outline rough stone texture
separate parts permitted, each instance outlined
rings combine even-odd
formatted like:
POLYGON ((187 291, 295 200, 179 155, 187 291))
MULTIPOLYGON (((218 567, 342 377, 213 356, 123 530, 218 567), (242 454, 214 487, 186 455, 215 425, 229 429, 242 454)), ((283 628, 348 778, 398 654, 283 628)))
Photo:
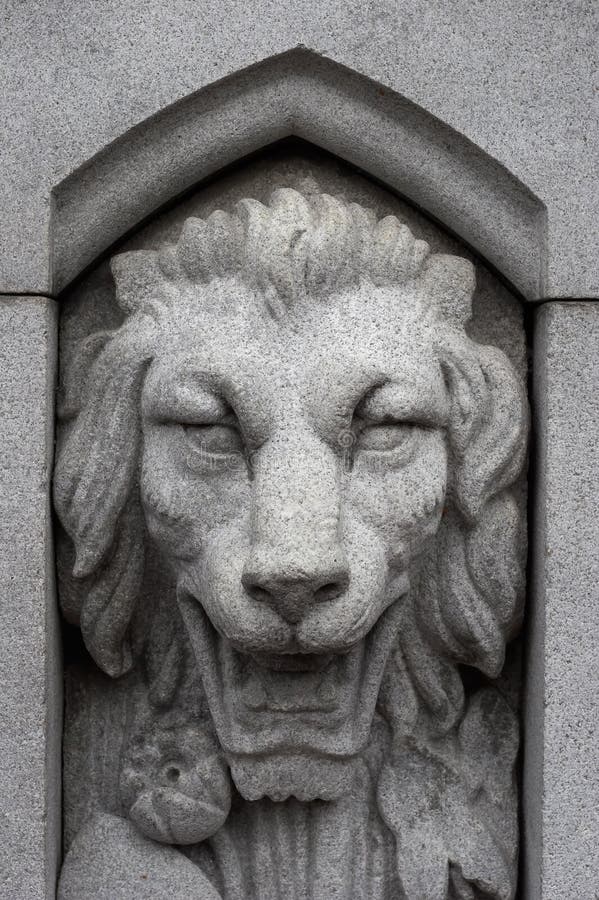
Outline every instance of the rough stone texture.
POLYGON ((544 288, 545 216, 542 204, 504 168, 434 117, 375 82, 304 49, 298 48, 238 73, 174 105, 114 142, 56 188, 52 232, 52 284, 57 291, 140 221, 153 216, 157 208, 195 187, 200 181, 250 153, 288 135, 308 141, 365 171, 428 212, 433 220, 451 222, 452 231, 502 273, 526 299, 537 299, 544 288))
MULTIPOLYGON (((156 249, 166 242, 175 242, 179 237, 185 217, 207 217, 217 209, 231 210, 236 202, 249 196, 266 204, 274 188, 297 188, 305 184, 324 187, 329 193, 371 208, 379 218, 394 214, 408 225, 415 237, 428 243, 434 252, 466 256, 476 267, 476 286, 473 302, 473 317, 468 326, 469 334, 479 342, 494 344, 503 350, 524 378, 527 365, 527 354, 522 305, 465 246, 432 222, 418 210, 333 156, 321 151, 312 151, 304 144, 291 145, 267 149, 193 192, 173 207, 152 218, 150 222, 120 244, 120 250, 156 249)), ((82 335, 106 326, 113 327, 119 320, 119 311, 114 298, 114 284, 108 263, 104 261, 76 287, 63 294, 60 340, 63 364, 68 365, 69 350, 82 335)))
MULTIPOLYGON (((599 278, 596 249, 598 142, 596 89, 598 5, 540 0, 529 3, 454 0, 450 3, 295 2, 160 2, 30 4, 11 0, 3 5, 0 58, 2 139, 0 178, 3 214, 0 236, 0 290, 50 291, 53 239, 51 190, 123 133, 170 104, 245 67, 301 43, 407 97, 474 142, 527 185, 547 207, 547 235, 539 228, 546 296, 598 296, 599 278)), ((588 368, 569 380, 558 421, 578 424, 559 433, 541 471, 549 508, 537 507, 537 589, 529 625, 531 644, 528 675, 526 825, 528 832, 527 874, 530 897, 590 897, 595 893, 597 772, 590 737, 582 738, 597 716, 592 686, 592 605, 587 602, 597 559, 591 472, 594 450, 592 376, 596 354, 596 329, 583 326, 597 314, 578 303, 569 311, 558 305, 550 330, 554 354, 547 368, 538 342, 535 381, 540 370, 537 410, 541 415, 558 358, 564 357, 560 375, 588 354, 588 368), (546 635, 542 585, 551 573, 550 607, 560 628, 569 628, 568 665, 563 668, 563 646, 546 635), (568 335, 575 319, 584 322, 569 364, 558 331, 568 335), (553 702, 543 720, 545 658, 553 702), (562 619, 558 582, 575 611, 562 619), (589 441, 575 467, 570 466, 571 447, 589 441), (588 516, 574 491, 584 481, 588 516), (555 544, 546 558, 544 523, 555 544), (558 466, 555 456, 563 447, 568 434, 564 465, 558 466)), ((15 398, 11 363, 1 369, 14 390, 3 390, 3 441, 10 447, 4 458, 2 563, 4 567, 0 672, 7 685, 0 727, 2 790, 0 886, 37 898, 45 894, 51 881, 59 830, 43 820, 45 784, 59 788, 55 775, 44 781, 39 759, 56 757, 43 737, 45 650, 32 652, 34 636, 43 645, 40 620, 48 595, 42 591, 36 555, 23 559, 23 541, 41 524, 39 478, 17 480, 20 461, 36 452, 36 438, 45 431, 46 407, 22 429, 29 407, 15 398), (51 842, 46 860, 32 849, 45 833, 51 842), (29 632, 14 623, 30 602, 29 632), (15 581, 24 595, 16 606, 8 602, 15 594, 15 581)), ((27 394, 37 391, 39 374, 25 329, 4 339, 3 355, 26 370, 19 388, 27 394)), ((508 321, 509 339, 518 332, 514 319, 499 314, 491 328, 497 336, 508 321)), ((20 297, 21 317, 44 301, 20 297)), ((98 210, 91 208, 91 228, 98 227, 98 210)), ((531 281, 536 281, 539 260, 531 262, 531 281)), ((552 422, 541 418, 537 436, 552 422)), ((49 701, 54 678, 50 665, 49 701)), ((452 212, 442 217, 451 228, 452 212)), ((29 324, 36 339, 35 315, 29 324)))
POLYGON ((199 868, 171 847, 161 847, 143 837, 135 827, 121 818, 105 815, 91 820, 80 832, 61 875, 60 888, 60 900, 150 900, 218 900, 218 895, 199 868))
MULTIPOLYGON (((502 289, 483 275, 471 326, 476 267, 461 256, 435 251, 395 215, 382 216, 355 200, 366 194, 379 206, 401 206, 396 199, 329 163, 279 159, 190 198, 141 234, 82 284, 65 303, 54 500, 60 522, 59 593, 66 618, 80 627, 87 653, 69 667, 65 767, 67 830, 76 835, 66 858, 61 900, 77 895, 77 885, 97 878, 103 892, 129 870, 126 844, 117 859, 105 849, 116 820, 88 817, 99 811, 130 819, 148 839, 181 847, 224 899, 305 897, 376 900, 399 894, 410 900, 512 900, 516 891, 518 840, 515 765, 518 746, 517 672, 504 671, 506 643, 519 629, 523 604, 525 517, 522 477, 528 421, 517 330, 511 355, 470 337, 496 327, 497 309, 484 304, 485 295, 500 304, 502 289), (238 192, 252 182, 264 202, 238 192), (273 191, 267 176, 287 183, 273 191)), ((137 841, 130 846, 135 868, 151 846, 137 841)), ((505 324, 519 322, 518 311, 508 301, 502 308, 505 324)), ((435 246, 449 240, 427 222, 435 246)))
POLYGON ((482 149, 526 185, 547 208, 547 239, 543 262, 546 269, 545 296, 598 296, 599 284, 594 233, 598 217, 596 179, 599 162, 596 89, 598 6, 591 2, 462 0, 425 4, 417 0, 401 3, 325 0, 281 4, 278 0, 260 0, 251 4, 228 0, 123 2, 32 4, 11 0, 3 6, 1 69, 3 153, 0 171, 3 211, 0 289, 48 292, 51 249, 51 190, 123 133, 176 101, 240 69, 301 44, 371 78, 426 109, 482 149))
POLYGON ((2 400, 2 425, 0 431, 0 678, 2 701, 0 705, 0 896, 5 900, 53 898, 60 845, 61 778, 60 774, 61 680, 54 581, 54 556, 50 528, 49 486, 53 449, 54 390, 56 359, 56 304, 42 297, 5 297, 0 300, 0 396, 2 400))
POLYGON ((530 900, 564 898, 591 900, 599 895, 599 721, 597 699, 599 695, 598 641, 599 631, 599 565, 597 519, 597 493, 599 482, 599 398, 597 371, 599 356, 599 305, 591 303, 550 303, 545 304, 537 311, 534 349, 535 371, 534 409, 536 413, 537 467, 533 529, 533 569, 526 719, 525 807, 529 823, 526 895, 530 900))

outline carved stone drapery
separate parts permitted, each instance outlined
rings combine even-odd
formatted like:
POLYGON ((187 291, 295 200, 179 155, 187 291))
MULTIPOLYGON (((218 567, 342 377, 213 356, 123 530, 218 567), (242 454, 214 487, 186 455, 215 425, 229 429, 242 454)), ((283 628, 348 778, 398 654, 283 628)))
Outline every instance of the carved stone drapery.
MULTIPOLYGON (((110 683, 85 663, 75 670, 65 776, 75 785, 92 769, 95 789, 77 812, 61 886, 62 897, 107 896, 131 859, 199 896, 384 898, 513 897, 516 885, 517 839, 515 764, 519 731, 508 679, 501 679, 506 643, 518 630, 522 613, 525 535, 521 480, 528 420, 521 375, 503 350, 476 340, 470 321, 476 269, 460 255, 437 252, 398 217, 372 211, 350 184, 338 193, 298 177, 262 199, 228 197, 207 216, 178 214, 160 237, 111 258, 117 304, 110 310, 72 308, 64 347, 55 505, 63 530, 59 562, 62 607, 67 619, 80 627, 88 653, 110 683), (168 855, 157 843, 179 847, 168 855)), ((96 287, 100 297, 109 282, 102 275, 96 287)))

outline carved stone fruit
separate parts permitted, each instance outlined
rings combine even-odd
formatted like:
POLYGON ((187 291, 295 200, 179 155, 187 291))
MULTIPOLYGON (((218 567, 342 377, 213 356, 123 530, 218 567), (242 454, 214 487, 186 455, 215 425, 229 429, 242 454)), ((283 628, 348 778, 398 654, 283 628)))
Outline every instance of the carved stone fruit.
POLYGON ((227 766, 213 736, 199 725, 188 725, 183 728, 170 728, 134 739, 121 774, 121 794, 130 818, 145 835, 163 843, 176 844, 193 844, 204 840, 218 830, 227 818, 230 807, 230 781, 227 766))

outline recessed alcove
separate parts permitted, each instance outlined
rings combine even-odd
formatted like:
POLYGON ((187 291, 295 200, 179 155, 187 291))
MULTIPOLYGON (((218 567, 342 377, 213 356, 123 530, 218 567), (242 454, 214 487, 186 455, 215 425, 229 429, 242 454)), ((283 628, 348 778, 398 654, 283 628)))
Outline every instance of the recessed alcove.
MULTIPOLYGON (((233 214, 239 201, 249 197, 266 205, 277 188, 289 188, 311 195, 325 193, 372 211, 377 220, 393 215, 408 227, 416 241, 426 241, 432 253, 463 257, 473 263, 476 279, 472 318, 465 331, 478 344, 496 346, 509 359, 522 390, 527 390, 527 351, 522 298, 475 251, 405 198, 347 162, 302 139, 285 138, 244 157, 167 202, 99 254, 60 295, 60 361, 58 459, 69 437, 74 421, 86 402, 86 380, 107 337, 122 325, 124 316, 116 301, 110 259, 137 251, 155 251, 179 241, 185 221, 192 218, 206 219, 218 209, 233 214)), ((90 815, 100 812, 119 817, 124 814, 120 772, 138 707, 147 702, 148 661, 134 665, 131 672, 115 679, 102 672, 86 651, 78 629, 69 624, 64 632, 65 654, 64 832, 67 851, 90 815)), ((141 607, 134 625, 136 653, 142 655, 149 639, 140 623, 157 609, 166 630, 169 618, 160 599, 173 594, 174 584, 160 552, 153 550, 146 554, 141 607)), ((516 711, 519 706, 520 680, 520 650, 518 641, 510 644, 503 673, 490 681, 468 666, 460 670, 467 695, 472 694, 490 682, 516 711)), ((61 598, 66 617, 75 622, 81 614, 71 581, 63 581, 61 598)), ((526 481, 522 474, 511 485, 519 516, 525 517, 526 481)), ((73 548, 58 527, 62 572, 73 568, 73 548)), ((169 760, 164 775, 172 786, 179 764, 169 760)), ((161 643, 161 625, 151 639, 157 647, 161 643)), ((135 493, 139 471, 131 470, 132 489, 135 493)))

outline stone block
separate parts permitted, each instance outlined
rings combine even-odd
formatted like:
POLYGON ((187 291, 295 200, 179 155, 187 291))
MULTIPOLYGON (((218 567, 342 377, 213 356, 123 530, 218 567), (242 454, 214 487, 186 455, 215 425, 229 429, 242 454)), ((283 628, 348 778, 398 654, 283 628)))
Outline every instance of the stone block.
POLYGON ((45 900, 54 897, 57 864, 60 850, 60 806, 61 670, 54 585, 54 560, 50 522, 49 489, 53 449, 54 390, 56 357, 56 304, 44 297, 3 297, 0 301, 0 392, 2 415, 0 434, 0 683, 3 692, 0 707, 0 896, 5 900, 45 900))
POLYGON ((535 369, 533 406, 537 444, 534 518, 532 524, 532 586, 530 599, 526 715, 524 818, 527 847, 525 858, 525 897, 529 900, 564 898, 587 900, 599 896, 599 719, 598 715, 599 673, 597 645, 599 632, 599 542, 597 488, 599 481, 599 392, 597 386, 597 361, 599 357, 599 304, 548 302, 537 311, 535 334, 535 369))
MULTIPOLYGON (((413 0, 397 4, 335 0, 281 4, 275 0, 258 0, 253 4, 149 0, 143 4, 131 0, 114 6, 65 0, 57 10, 11 0, 3 5, 2 95, 0 113, 4 125, 0 192, 5 213, 0 256, 0 290, 48 292, 53 237, 51 220, 54 188, 116 139, 173 104, 234 73, 301 45, 373 80, 381 94, 394 91, 448 126, 524 183, 546 209, 547 223, 545 296, 599 296, 599 276, 594 235, 598 203, 596 186, 599 146, 593 72, 597 65, 598 5, 590 3, 564 4, 563 0, 537 0, 524 4, 462 1, 423 3, 413 0)), ((326 112, 333 121, 337 110, 332 102, 326 112)), ((367 126, 357 123, 355 135, 367 126)))

